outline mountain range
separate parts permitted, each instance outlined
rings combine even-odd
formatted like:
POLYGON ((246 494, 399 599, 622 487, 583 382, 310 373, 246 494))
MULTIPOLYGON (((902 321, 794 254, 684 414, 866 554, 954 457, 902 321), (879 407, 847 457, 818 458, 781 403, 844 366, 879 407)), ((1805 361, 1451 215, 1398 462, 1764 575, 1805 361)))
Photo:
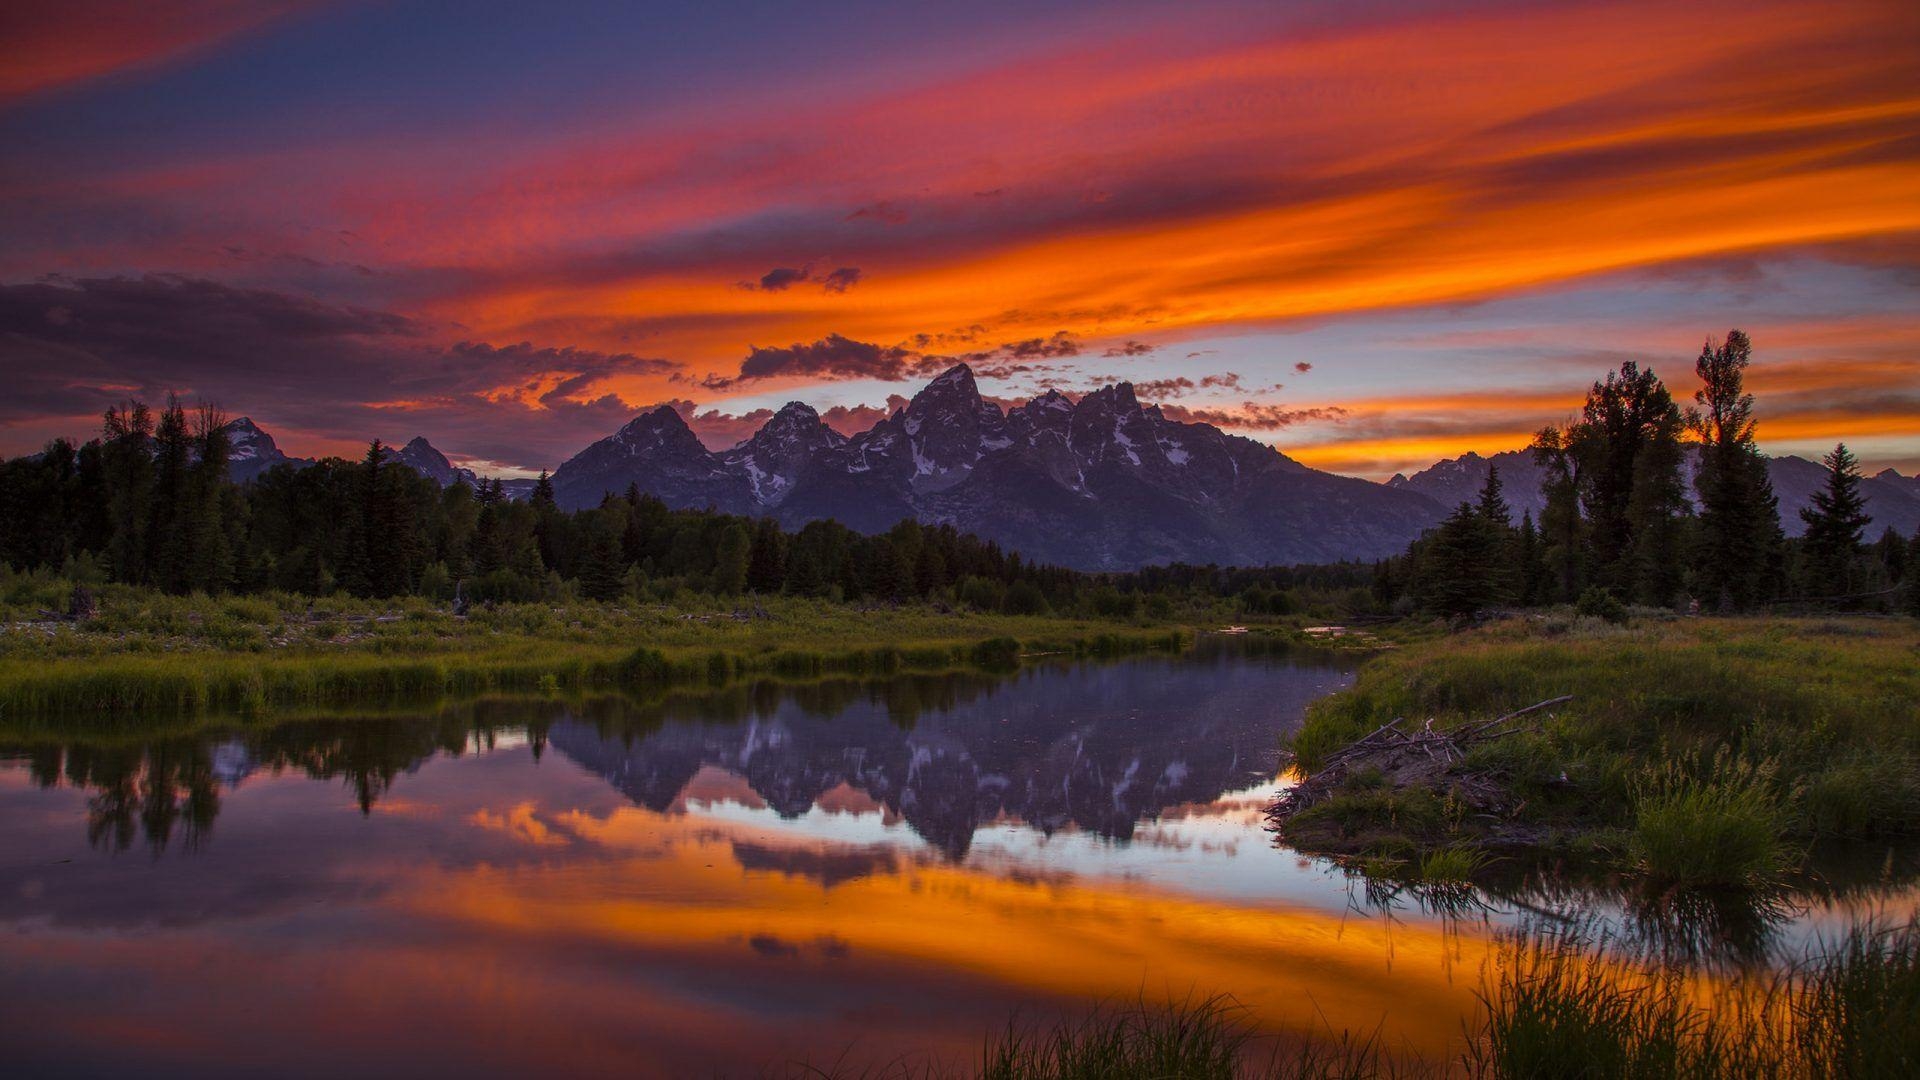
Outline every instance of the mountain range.
MULTIPOLYGON (((279 449, 273 437, 250 418, 244 416, 228 422, 225 427, 230 443, 229 475, 236 482, 245 482, 258 477, 277 465, 285 463, 298 468, 313 464, 315 459, 291 457, 279 449)), ((453 465, 446 456, 423 437, 416 436, 400 448, 385 446, 384 460, 407 466, 444 487, 460 482, 476 487, 481 479, 473 470, 453 465)), ((524 496, 531 489, 532 481, 506 481, 507 491, 524 496)))
POLYGON ((1307 468, 1270 447, 1205 424, 1177 422, 1138 402, 1131 384, 1111 385, 1074 401, 1053 390, 1009 410, 982 398, 970 368, 960 364, 931 381, 903 407, 865 432, 848 437, 833 430, 805 403, 788 403, 748 440, 725 452, 710 452, 670 406, 650 410, 561 465, 552 475, 556 498, 565 509, 587 507, 632 485, 673 505, 772 517, 789 527, 828 517, 863 531, 881 531, 908 517, 981 535, 1032 559, 1085 570, 1118 570, 1169 562, 1260 565, 1378 557, 1396 552, 1444 512, 1427 496, 1307 468))
MULTIPOLYGON (((1473 499, 1493 466, 1499 467, 1513 514, 1540 513, 1542 470, 1526 451, 1465 455, 1383 484, 1314 470, 1262 443, 1201 423, 1179 422, 1138 401, 1131 383, 1112 384, 1075 400, 1053 390, 1009 409, 984 399, 965 364, 947 370, 871 429, 849 436, 830 428, 810 405, 791 401, 746 440, 727 450, 710 451, 670 405, 647 410, 562 463, 551 476, 557 502, 565 509, 589 508, 632 487, 679 509, 704 509, 776 519, 788 529, 830 517, 861 531, 880 532, 908 518, 977 534, 1033 560, 1084 570, 1124 570, 1158 564, 1275 565, 1373 559, 1397 553, 1460 502, 1473 499)), ((1906 536, 1920 528, 1920 480, 1887 470, 1861 483, 1875 522, 1870 536, 1889 526, 1906 536)), ((1768 462, 1787 532, 1803 530, 1798 514, 1825 480, 1822 465, 1785 455, 1768 462)), ((280 463, 307 464, 284 454, 265 431, 244 417, 231 422, 234 479, 245 481, 280 463)), ((390 456, 443 485, 478 479, 418 436, 390 456)), ((509 497, 525 497, 533 481, 508 481, 509 497)))

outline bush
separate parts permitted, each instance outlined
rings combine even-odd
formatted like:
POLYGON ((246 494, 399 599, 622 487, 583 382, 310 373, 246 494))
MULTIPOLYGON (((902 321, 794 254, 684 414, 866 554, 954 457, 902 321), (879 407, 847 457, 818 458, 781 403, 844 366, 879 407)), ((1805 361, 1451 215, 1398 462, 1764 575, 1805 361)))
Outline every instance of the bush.
POLYGON ((1628 613, 1626 607, 1609 591, 1596 585, 1586 589, 1580 596, 1575 605, 1576 614, 1580 616, 1601 619, 1609 623, 1623 624, 1627 621, 1628 613))

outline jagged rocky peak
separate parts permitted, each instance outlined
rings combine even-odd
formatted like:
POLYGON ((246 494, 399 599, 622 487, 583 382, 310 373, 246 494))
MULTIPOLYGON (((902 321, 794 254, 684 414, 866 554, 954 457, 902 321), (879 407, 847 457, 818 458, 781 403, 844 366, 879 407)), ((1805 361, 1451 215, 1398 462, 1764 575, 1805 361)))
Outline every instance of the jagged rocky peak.
POLYGON ((844 438, 827 426, 813 407, 797 400, 784 405, 755 434, 750 441, 790 443, 796 441, 834 443, 845 442, 844 438))
POLYGON ((721 463, 744 472, 755 499, 766 506, 776 506, 785 501, 795 484, 813 465, 820 456, 834 453, 847 444, 846 438, 827 426, 811 406, 795 401, 785 405, 747 440, 721 455, 721 463))
POLYGON ((950 488, 966 478, 983 455, 1012 445, 1005 417, 998 406, 981 398, 972 369, 963 362, 947 370, 916 393, 902 413, 875 428, 864 446, 868 455, 907 473, 907 481, 913 492, 925 494, 950 488))
POLYGON ((305 463, 288 457, 278 447, 272 435, 257 425, 250 417, 243 416, 230 421, 224 426, 229 442, 229 476, 238 483, 255 478, 281 462, 295 461, 295 465, 305 463))

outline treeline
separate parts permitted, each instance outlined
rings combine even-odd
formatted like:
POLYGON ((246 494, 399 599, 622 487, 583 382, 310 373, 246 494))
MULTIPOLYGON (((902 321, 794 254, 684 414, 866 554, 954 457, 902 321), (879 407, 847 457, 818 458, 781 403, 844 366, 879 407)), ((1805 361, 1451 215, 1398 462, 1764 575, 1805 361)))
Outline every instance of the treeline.
POLYGON ((41 454, 0 463, 0 561, 20 570, 51 569, 73 576, 148 586, 172 593, 284 591, 317 595, 461 597, 476 601, 529 601, 578 595, 597 600, 667 598, 682 590, 726 596, 779 593, 853 601, 939 598, 985 610, 1027 614, 1078 604, 1109 606, 1113 593, 1070 571, 1039 565, 949 527, 903 522, 882 535, 866 536, 833 522, 814 522, 791 534, 772 522, 702 511, 677 511, 633 489, 588 511, 560 511, 544 475, 528 501, 509 502, 497 480, 442 488, 392 458, 377 440, 358 463, 335 458, 297 469, 284 463, 242 486, 227 479, 230 452, 221 416, 211 408, 190 412, 175 400, 157 415, 139 402, 109 410, 100 437, 79 446, 57 439, 41 454))
POLYGON ((1920 616, 1920 535, 1906 539, 1888 530, 1869 546, 1858 462, 1842 443, 1826 456, 1826 485, 1802 513, 1804 536, 1786 538, 1763 456, 1755 444, 1754 398, 1743 387, 1752 345, 1737 329, 1718 345, 1708 342, 1694 366, 1703 386, 1684 410, 1654 373, 1630 361, 1591 386, 1579 419, 1537 433, 1531 450, 1545 470, 1543 513, 1537 523, 1528 512, 1515 527, 1497 469, 1492 469, 1476 503, 1464 503, 1400 557, 1377 564, 1371 589, 1378 605, 1459 617, 1494 607, 1577 603, 1583 611, 1613 616, 1627 604, 1737 612, 1788 602, 1845 609, 1901 607, 1920 616), (1699 453, 1690 503, 1683 469, 1689 442, 1699 453))

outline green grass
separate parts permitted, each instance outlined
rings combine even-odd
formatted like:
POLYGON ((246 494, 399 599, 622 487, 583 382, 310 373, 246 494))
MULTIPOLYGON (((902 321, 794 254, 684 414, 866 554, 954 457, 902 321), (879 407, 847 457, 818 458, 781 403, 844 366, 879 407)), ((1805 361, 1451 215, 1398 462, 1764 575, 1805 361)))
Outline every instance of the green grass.
POLYGON ((16 609, 0 634, 0 722, 76 713, 165 715, 218 712, 244 715, 315 708, 353 701, 432 701, 443 697, 506 692, 572 692, 660 683, 716 685, 751 675, 794 678, 958 669, 1006 670, 1031 654, 1112 655, 1181 645, 1189 635, 1174 625, 942 611, 923 606, 862 608, 786 598, 732 603, 690 600, 682 607, 574 603, 501 605, 460 618, 424 600, 376 602, 277 595, 241 598, 171 597, 144 590, 107 587, 99 617, 83 624, 41 622, 16 609))
POLYGON ((1709 764, 1691 766, 1676 761, 1652 768, 1634 795, 1631 853, 1638 869, 1654 884, 1715 888, 1758 888, 1776 883, 1792 863, 1792 854, 1784 836, 1789 804, 1777 788, 1775 763, 1738 760, 1724 746, 1709 764))
MULTIPOLYGON (((1626 626, 1559 614, 1518 619, 1415 644, 1368 660, 1354 687, 1316 703, 1291 743, 1300 767, 1310 772, 1330 754, 1395 718, 1447 727, 1571 693, 1575 699, 1524 733, 1477 747, 1454 773, 1492 778, 1510 793, 1519 823, 1549 847, 1603 854, 1669 885, 1711 887, 1754 883, 1782 872, 1812 843, 1920 836, 1920 623, 1891 619, 1682 619, 1638 617, 1626 626)), ((1306 848, 1361 853, 1396 848, 1421 852, 1475 841, 1470 820, 1465 835, 1420 809, 1418 792, 1346 792, 1288 824, 1288 835, 1306 848)))
POLYGON ((1477 1077, 1693 1077, 1702 1080, 1749 1080, 1754 1077, 1898 1077, 1920 1075, 1920 926, 1910 922, 1893 928, 1858 922, 1841 938, 1800 963, 1771 971, 1735 974, 1700 987, 1687 969, 1672 965, 1636 969, 1629 959, 1586 948, 1578 940, 1534 938, 1512 943, 1483 991, 1488 1008, 1484 1025, 1471 1041, 1465 1064, 1477 1077))

